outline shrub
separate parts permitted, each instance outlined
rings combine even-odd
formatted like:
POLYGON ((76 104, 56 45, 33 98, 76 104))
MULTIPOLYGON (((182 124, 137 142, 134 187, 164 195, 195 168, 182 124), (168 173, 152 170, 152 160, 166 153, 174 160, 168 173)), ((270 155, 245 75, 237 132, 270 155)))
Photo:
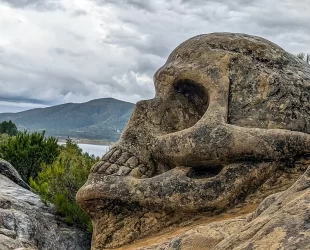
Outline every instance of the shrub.
POLYGON ((41 163, 51 164, 59 154, 59 146, 57 143, 57 139, 52 137, 46 138, 44 132, 40 133, 36 132, 32 133, 25 131, 23 132, 18 132, 16 136, 10 137, 6 139, 0 143, 0 157, 11 163, 16 169, 20 174, 23 179, 28 182, 30 177, 35 178, 41 169, 41 163))
POLYGON ((0 144, 3 143, 4 143, 9 139, 9 135, 4 133, 5 134, 0 134, 0 144))
POLYGON ((92 165, 100 159, 82 152, 78 145, 67 139, 66 145, 62 146, 60 154, 52 164, 43 164, 41 171, 35 179, 31 178, 30 181, 31 188, 38 192, 43 202, 47 204, 51 203, 55 205, 56 209, 61 215, 65 217, 66 223, 75 224, 84 229, 91 231, 91 223, 89 218, 86 213, 82 211, 76 203, 75 197, 78 190, 86 181, 92 165))
POLYGON ((10 120, 8 122, 6 121, 2 121, 4 122, 0 123, 0 134, 8 134, 9 136, 13 136, 17 134, 18 132, 16 125, 10 120))

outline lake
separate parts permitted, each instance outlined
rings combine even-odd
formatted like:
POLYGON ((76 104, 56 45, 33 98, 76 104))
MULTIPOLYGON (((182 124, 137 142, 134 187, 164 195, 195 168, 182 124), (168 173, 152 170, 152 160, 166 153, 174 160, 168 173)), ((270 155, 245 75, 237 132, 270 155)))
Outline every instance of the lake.
MULTIPOLYGON (((84 151, 82 152, 87 152, 91 155, 92 153, 93 155, 101 157, 102 156, 108 151, 110 146, 102 145, 84 144, 78 144, 78 146, 84 151)), ((62 142, 61 142, 57 143, 61 145, 66 144, 62 142)))

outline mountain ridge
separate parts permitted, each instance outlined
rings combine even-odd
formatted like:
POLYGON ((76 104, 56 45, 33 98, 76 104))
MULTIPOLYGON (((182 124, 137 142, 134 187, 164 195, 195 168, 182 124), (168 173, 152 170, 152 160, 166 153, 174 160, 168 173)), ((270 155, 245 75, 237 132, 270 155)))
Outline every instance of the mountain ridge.
POLYGON ((38 131, 45 130, 47 135, 62 137, 72 137, 90 139, 104 139, 110 141, 115 141, 119 138, 120 134, 130 117, 134 107, 133 103, 121 101, 113 98, 101 98, 82 103, 69 103, 61 104, 49 107, 32 109, 15 113, 0 113, 0 122, 7 120, 11 120, 18 126, 19 130, 38 131))

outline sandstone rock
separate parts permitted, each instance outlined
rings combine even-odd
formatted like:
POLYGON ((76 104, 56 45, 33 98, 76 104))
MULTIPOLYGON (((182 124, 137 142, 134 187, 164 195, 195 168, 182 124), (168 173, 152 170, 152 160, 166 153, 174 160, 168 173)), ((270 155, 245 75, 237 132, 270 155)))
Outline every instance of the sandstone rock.
MULTIPOLYGON (((77 200, 83 209, 91 216, 94 227, 92 248, 95 250, 120 247, 163 230, 171 230, 176 227, 191 223, 200 217, 219 213, 231 206, 234 206, 267 183, 270 190, 274 188, 271 180, 285 169, 306 165, 310 154, 310 66, 276 45, 262 38, 241 34, 216 33, 194 37, 184 42, 173 51, 164 66, 155 73, 154 80, 156 96, 150 100, 138 102, 131 118, 119 140, 115 145, 92 170, 87 181, 77 194, 77 200)), ((284 188, 289 186, 289 177, 283 183, 284 188)))
MULTIPOLYGON (((7 250, 17 249, 38 250, 83 250, 90 249, 90 235, 76 228, 68 226, 55 215, 52 208, 44 205, 40 200, 39 196, 20 186, 15 183, 6 176, 0 173, 0 250, 7 250)), ((14 169, 9 168, 13 171, 13 178, 16 182, 16 175, 14 169)))
POLYGON ((289 188, 286 191, 269 196, 259 205, 255 212, 250 215, 246 218, 243 217, 235 219, 212 223, 197 227, 187 232, 176 237, 170 241, 157 245, 139 248, 139 250, 210 250, 253 249, 262 250, 291 249, 306 250, 310 249, 310 166, 307 171, 289 188))

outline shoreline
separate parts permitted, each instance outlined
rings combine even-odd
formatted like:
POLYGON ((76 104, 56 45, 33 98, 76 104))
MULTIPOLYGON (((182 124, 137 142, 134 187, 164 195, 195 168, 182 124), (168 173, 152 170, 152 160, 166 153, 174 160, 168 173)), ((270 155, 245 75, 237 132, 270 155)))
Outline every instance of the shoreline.
MULTIPOLYGON (((104 139, 100 140, 101 139, 95 140, 88 139, 76 138, 69 138, 73 141, 72 142, 79 144, 84 144, 97 145, 110 146, 114 143, 109 141, 108 141, 104 139)), ((57 138, 58 140, 58 142, 65 143, 67 139, 68 138, 57 138)))

